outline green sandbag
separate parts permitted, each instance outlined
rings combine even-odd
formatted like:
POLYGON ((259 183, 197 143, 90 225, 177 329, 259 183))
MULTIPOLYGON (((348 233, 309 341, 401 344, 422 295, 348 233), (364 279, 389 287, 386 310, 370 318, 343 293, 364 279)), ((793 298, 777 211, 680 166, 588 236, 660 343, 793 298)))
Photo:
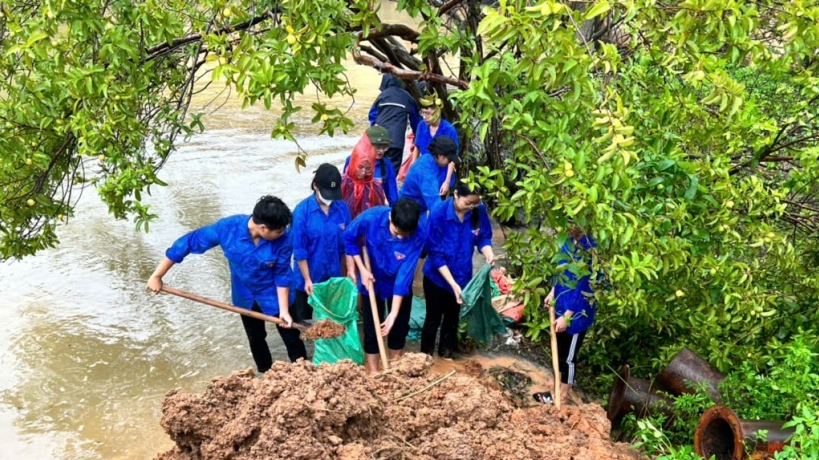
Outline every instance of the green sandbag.
POLYGON ((346 330, 342 336, 331 339, 319 339, 315 341, 315 351, 312 363, 317 364, 324 362, 335 363, 341 360, 349 359, 358 364, 363 364, 364 356, 357 325, 358 316, 357 305, 358 291, 354 283, 348 277, 337 277, 321 283, 314 285, 314 293, 308 299, 309 304, 313 307, 315 321, 329 319, 344 326, 346 330))
POLYGON ((418 297, 413 297, 412 302, 412 307, 410 319, 410 330, 408 334, 407 340, 413 341, 420 340, 423 327, 426 315, 426 300, 418 297))
POLYGON ((506 334, 506 328, 501 317, 492 305, 492 292, 490 272, 492 267, 486 263, 461 292, 464 303, 461 309, 460 319, 467 319, 467 335, 478 342, 488 342, 494 334, 506 334))
MULTIPOLYGON (((492 283, 490 275, 491 266, 487 263, 473 278, 461 293, 465 304, 461 306, 460 319, 467 321, 467 334, 476 341, 487 343, 494 334, 506 334, 506 327, 502 318, 492 306, 492 283)), ((409 340, 419 340, 426 315, 426 304, 424 300, 414 296, 411 311, 409 340)))

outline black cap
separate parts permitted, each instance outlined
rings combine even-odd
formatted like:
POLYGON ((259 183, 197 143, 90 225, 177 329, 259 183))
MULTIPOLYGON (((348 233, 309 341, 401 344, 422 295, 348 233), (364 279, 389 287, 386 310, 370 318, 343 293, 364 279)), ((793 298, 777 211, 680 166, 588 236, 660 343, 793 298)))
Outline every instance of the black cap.
POLYGON ((428 147, 431 154, 436 155, 443 155, 457 165, 461 164, 461 161, 458 155, 458 149, 456 144, 453 139, 448 136, 439 136, 434 138, 428 147))
POLYGON ((319 166, 315 173, 314 179, 314 183, 317 187, 322 197, 328 200, 338 200, 342 199, 341 186, 341 175, 337 167, 328 163, 324 163, 319 166))

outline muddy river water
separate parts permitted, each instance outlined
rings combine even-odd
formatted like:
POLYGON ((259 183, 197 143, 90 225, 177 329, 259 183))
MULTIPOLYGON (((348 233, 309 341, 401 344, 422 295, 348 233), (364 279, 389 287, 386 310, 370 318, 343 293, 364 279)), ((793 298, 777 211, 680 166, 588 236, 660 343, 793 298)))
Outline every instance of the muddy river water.
MULTIPOLYGON (((218 112, 205 118, 207 130, 181 146, 159 175, 170 186, 156 189, 147 201, 159 217, 147 233, 137 232, 132 221, 114 221, 93 191, 86 191, 77 210, 77 217, 59 229, 60 246, 24 260, 0 265, 0 458, 144 459, 168 448, 171 444, 159 425, 161 399, 170 388, 202 391, 213 377, 253 365, 238 316, 168 295, 147 294, 144 284, 172 240, 193 229, 232 214, 250 212, 257 198, 265 194, 276 194, 292 207, 309 194, 311 173, 322 161, 342 165, 365 125, 367 112, 378 91, 381 76, 373 69, 348 63, 348 76, 358 90, 354 99, 333 101, 341 107, 350 107, 356 126, 349 135, 319 136, 307 109, 300 115, 298 143, 309 153, 307 169, 298 174, 293 165, 298 150, 294 143, 269 139, 276 114, 257 107, 242 111, 238 100, 229 100, 218 112)), ((229 272, 218 248, 202 256, 192 256, 165 276, 167 284, 216 299, 230 299, 229 272)), ((268 341, 276 359, 286 360, 285 349, 271 326, 268 341)), ((394 12, 395 3, 385 1, 381 16, 392 23, 404 20, 394 12)), ((219 89, 216 84, 194 102, 201 105, 213 98, 219 89)), ((314 96, 309 90, 303 100, 308 106, 314 96)))

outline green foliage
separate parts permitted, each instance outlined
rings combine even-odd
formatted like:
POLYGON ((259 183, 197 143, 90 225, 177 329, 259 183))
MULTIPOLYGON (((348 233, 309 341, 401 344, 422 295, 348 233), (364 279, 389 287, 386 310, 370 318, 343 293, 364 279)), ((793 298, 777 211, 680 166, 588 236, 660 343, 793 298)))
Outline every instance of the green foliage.
POLYGON ((798 414, 798 405, 819 409, 819 356, 801 337, 781 348, 780 353, 770 357, 770 371, 761 374, 746 362, 735 371, 731 372, 720 387, 727 405, 735 410, 740 417, 745 419, 786 420, 798 414))
MULTIPOLYGON (((277 3, 242 0, 207 0, 194 3, 180 0, 116 1, 91 0, 30 2, 11 0, 0 5, 0 186, 0 259, 19 258, 56 244, 55 225, 71 217, 82 188, 93 185, 115 218, 133 217, 138 229, 147 230, 153 217, 144 195, 155 185, 165 186, 155 175, 174 149, 180 135, 187 137, 205 129, 200 113, 187 113, 196 82, 227 86, 240 96, 244 107, 261 102, 269 109, 275 104, 281 107, 281 115, 271 135, 292 140, 292 115, 302 109, 292 103, 294 96, 311 86, 327 97, 355 94, 344 74, 343 64, 360 33, 366 34, 381 23, 369 1, 325 0, 318 9, 313 1, 295 0, 277 3)), ((343 112, 319 100, 311 107, 322 132, 348 131, 353 123, 343 112)))
MULTIPOLYGON (((699 460, 702 458, 696 454, 690 445, 685 445, 681 447, 677 447, 666 437, 664 432, 649 420, 639 420, 635 422, 637 426, 637 440, 633 445, 634 448, 642 449, 656 456, 656 460, 699 460)), ((712 455, 711 459, 715 459, 712 455)))
MULTIPOLYGON (((791 459, 816 458, 811 456, 819 447, 819 356, 814 350, 814 345, 806 343, 803 337, 797 337, 793 341, 779 346, 769 358, 769 366, 764 370, 755 370, 746 365, 728 374, 726 379, 719 388, 724 404, 734 410, 741 419, 756 420, 788 420, 786 427, 795 427, 794 443, 775 458, 791 459)), ((651 454, 672 455, 670 459, 685 458, 672 456, 685 451, 688 447, 678 448, 690 444, 697 422, 704 411, 713 404, 705 387, 700 387, 695 393, 675 397, 672 409, 673 416, 669 419, 661 415, 654 415, 645 420, 637 420, 632 413, 624 417, 622 428, 625 434, 638 440, 639 445, 651 454), (670 446, 679 447, 672 452, 670 446)))
POLYGON ((520 219, 530 228, 510 236, 506 247, 512 270, 519 274, 517 288, 526 289, 530 337, 540 338, 549 319, 538 309, 556 265, 551 262, 569 225, 579 225, 598 241, 593 264, 605 272, 613 289, 595 293, 599 310, 583 355, 597 372, 626 361, 646 373, 657 369, 685 344, 724 371, 745 360, 756 366, 763 364, 768 342, 786 340, 800 332, 816 337, 819 278, 816 261, 819 216, 816 198, 819 187, 819 63, 813 54, 819 43, 819 6, 812 3, 741 2, 730 0, 689 0, 672 6, 649 1, 595 1, 575 10, 562 2, 549 0, 536 3, 511 0, 488 12, 480 27, 490 57, 473 68, 470 88, 455 95, 464 125, 475 116, 481 121, 476 134, 485 136, 493 122, 501 124, 500 141, 508 148, 502 177, 483 167, 478 175, 498 203, 495 214, 501 220, 520 219), (579 38, 579 31, 596 31, 593 18, 618 27, 593 39, 579 38))
POLYGON ((812 408, 807 405, 800 405, 800 412, 790 422, 786 423, 784 428, 794 428, 794 434, 791 439, 791 443, 784 447, 783 451, 775 453, 775 460, 815 460, 819 459, 819 409, 815 406, 812 408))

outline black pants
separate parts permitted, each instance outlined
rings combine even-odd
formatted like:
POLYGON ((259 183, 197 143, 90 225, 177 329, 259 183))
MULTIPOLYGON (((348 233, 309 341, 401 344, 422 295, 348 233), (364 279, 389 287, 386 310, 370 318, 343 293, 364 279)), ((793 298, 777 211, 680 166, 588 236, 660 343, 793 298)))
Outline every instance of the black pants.
POLYGON ((577 353, 582 344, 586 334, 586 330, 577 334, 570 334, 566 332, 556 333, 557 343, 559 367, 561 375, 561 383, 573 385, 575 380, 575 365, 577 361, 577 353))
MULTIPOLYGON (((259 372, 263 373, 271 368, 273 360, 266 339, 267 334, 265 321, 241 315, 243 325, 248 339, 252 355, 259 372)), ((294 362, 300 358, 306 358, 306 351, 304 343, 300 337, 300 331, 293 328, 289 329, 276 326, 279 334, 286 348, 290 361, 294 362)), ((302 291, 297 291, 294 305, 290 307, 291 315, 294 321, 312 318, 312 309, 307 302, 307 295, 302 291)), ((258 312, 262 312, 258 304, 254 303, 252 310, 258 312)))
POLYGON ((424 275, 423 284, 427 310, 421 337, 421 352, 430 355, 434 353, 436 337, 439 326, 441 330, 438 351, 439 356, 450 359, 456 348, 460 310, 460 306, 457 302, 455 295, 447 289, 440 287, 424 275))
POLYGON ((385 153, 385 158, 389 159, 393 163, 394 168, 397 175, 402 163, 404 150, 403 148, 389 147, 385 153))
MULTIPOLYGON (((409 322, 411 314, 412 300, 412 296, 408 295, 403 298, 399 312, 395 322, 390 332, 387 337, 387 347, 391 350, 402 350, 405 345, 407 336, 409 332, 409 322)), ((375 328, 370 301, 369 295, 361 294, 362 300, 361 304, 364 323, 364 351, 368 354, 378 354, 379 352, 375 328)), ((377 296, 376 300, 379 317, 379 325, 385 317, 385 300, 377 296)))

